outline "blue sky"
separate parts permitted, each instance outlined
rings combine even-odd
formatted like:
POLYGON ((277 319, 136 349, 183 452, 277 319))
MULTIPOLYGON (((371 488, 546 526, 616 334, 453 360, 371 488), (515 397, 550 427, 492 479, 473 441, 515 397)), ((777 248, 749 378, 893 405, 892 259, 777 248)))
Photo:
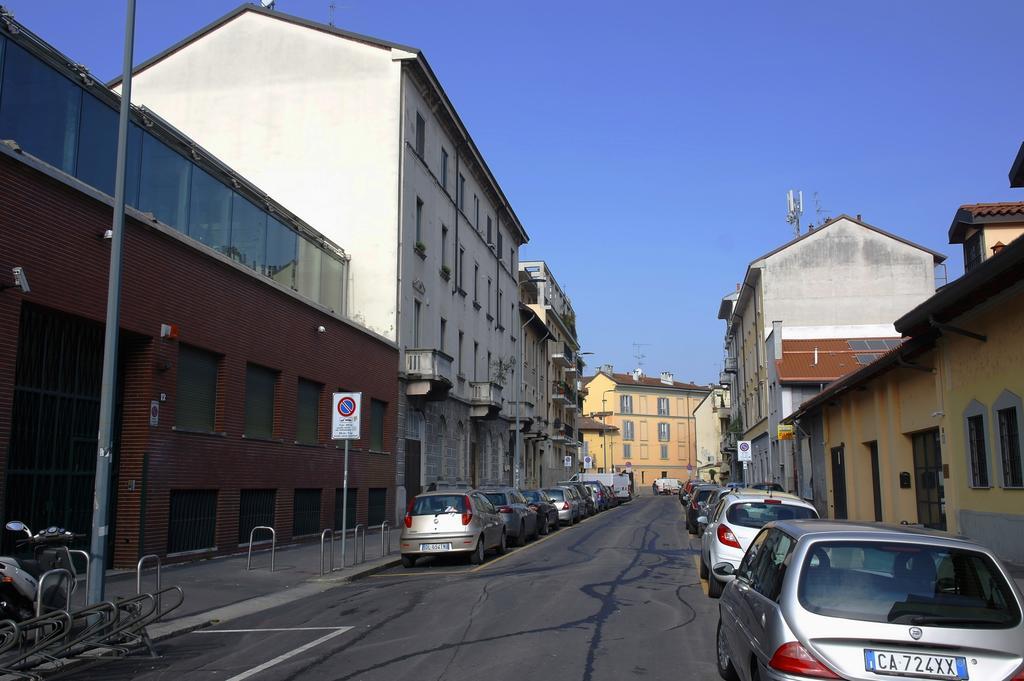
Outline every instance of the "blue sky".
MULTIPOLYGON (((749 261, 792 237, 785 219, 785 190, 803 189, 806 221, 817 221, 815 191, 825 215, 862 214, 866 221, 949 255, 951 278, 962 273, 960 252, 945 242, 955 208, 962 203, 1024 199, 1024 191, 1008 189, 1007 172, 1024 136, 1024 107, 1018 28, 1024 23, 1024 3, 952 0, 736 2, 521 0, 511 2, 336 0, 335 25, 423 49, 532 238, 522 256, 546 259, 573 300, 585 349, 595 352, 590 366, 609 362, 623 372, 634 366, 633 342, 644 343, 646 372, 674 371, 678 380, 715 381, 720 370, 723 324, 715 318, 720 298, 740 281, 749 261)), ((121 0, 76 3, 54 0, 0 0, 28 27, 106 80, 120 70, 124 5, 121 0)), ((135 62, 145 59, 237 6, 233 0, 139 1, 135 62)), ((278 0, 278 10, 327 22, 330 0, 278 0)))

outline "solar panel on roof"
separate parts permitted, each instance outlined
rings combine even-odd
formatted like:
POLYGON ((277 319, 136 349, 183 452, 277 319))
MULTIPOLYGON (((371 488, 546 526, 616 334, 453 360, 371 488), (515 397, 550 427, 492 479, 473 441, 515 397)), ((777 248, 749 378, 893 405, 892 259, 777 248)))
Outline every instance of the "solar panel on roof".
POLYGON ((851 350, 858 351, 869 350, 868 342, 861 340, 849 340, 848 343, 851 350))
POLYGON ((858 363, 862 365, 866 365, 871 363, 877 359, 880 355, 870 354, 856 354, 855 357, 858 363))

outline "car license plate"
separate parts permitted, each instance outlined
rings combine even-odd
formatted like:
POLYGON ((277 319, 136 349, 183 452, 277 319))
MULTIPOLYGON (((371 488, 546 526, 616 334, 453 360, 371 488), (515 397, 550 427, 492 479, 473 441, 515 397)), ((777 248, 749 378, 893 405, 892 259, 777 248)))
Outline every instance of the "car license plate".
POLYGON ((451 551, 451 543, 425 543, 420 545, 420 552, 451 551))
POLYGON ((895 651, 864 649, 866 670, 881 674, 900 675, 941 679, 968 679, 966 659, 962 657, 927 655, 895 651))

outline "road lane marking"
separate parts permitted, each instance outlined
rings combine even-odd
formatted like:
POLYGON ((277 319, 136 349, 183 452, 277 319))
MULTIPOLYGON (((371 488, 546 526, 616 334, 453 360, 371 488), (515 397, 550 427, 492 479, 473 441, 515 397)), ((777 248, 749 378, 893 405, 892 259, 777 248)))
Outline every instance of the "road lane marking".
POLYGON ((306 651, 331 639, 349 631, 352 627, 340 627, 330 633, 300 647, 294 649, 275 658, 235 676, 225 680, 227 681, 242 681, 282 662, 306 651))
POLYGON ((340 627, 336 626, 333 627, 297 627, 275 628, 230 629, 211 629, 199 630, 190 632, 196 634, 237 633, 266 632, 301 631, 327 631, 348 630, 353 627, 347 626, 340 627))

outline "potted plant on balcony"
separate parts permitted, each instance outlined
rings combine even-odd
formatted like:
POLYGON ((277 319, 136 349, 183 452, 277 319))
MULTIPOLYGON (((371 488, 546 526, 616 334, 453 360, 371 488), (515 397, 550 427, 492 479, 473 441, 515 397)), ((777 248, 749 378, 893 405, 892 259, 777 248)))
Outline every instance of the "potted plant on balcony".
POLYGON ((446 281, 450 280, 451 273, 452 271, 450 266, 446 264, 441 266, 440 271, 441 275, 446 281))
POLYGON ((515 359, 511 356, 507 359, 499 357, 493 360, 491 364, 491 381, 503 387, 508 376, 515 366, 515 359))
POLYGON ((415 252, 422 257, 425 257, 426 250, 426 246, 424 242, 420 241, 416 241, 414 246, 415 252))

